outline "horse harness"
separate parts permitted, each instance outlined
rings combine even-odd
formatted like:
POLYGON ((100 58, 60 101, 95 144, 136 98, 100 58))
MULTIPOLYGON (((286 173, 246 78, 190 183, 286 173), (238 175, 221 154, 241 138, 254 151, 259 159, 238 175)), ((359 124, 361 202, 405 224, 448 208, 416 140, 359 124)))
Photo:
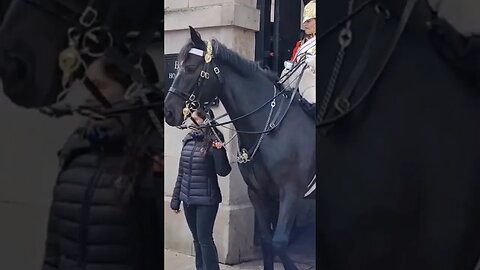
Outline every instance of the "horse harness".
POLYGON ((415 6, 418 0, 407 0, 398 24, 394 30, 393 34, 388 40, 386 46, 379 49, 374 47, 374 42, 382 34, 387 21, 391 18, 391 14, 389 10, 379 3, 379 0, 367 0, 355 8, 355 0, 349 0, 348 5, 347 16, 343 18, 319 36, 320 41, 325 38, 341 27, 338 41, 340 46, 328 84, 317 114, 317 128, 325 128, 332 125, 341 119, 347 116, 362 104, 364 100, 368 97, 379 78, 382 74, 392 55, 407 24, 415 6), (328 109, 334 92, 336 88, 337 79, 343 64, 344 57, 353 39, 353 34, 351 29, 352 23, 352 19, 367 7, 375 3, 374 8, 376 15, 372 24, 371 30, 359 59, 334 102, 334 106, 335 110, 338 114, 328 119, 326 118, 328 109), (355 89, 366 89, 354 103, 351 99, 355 89), (373 51, 381 51, 380 55, 373 57, 373 51), (367 67, 373 67, 371 72, 367 72, 367 67), (364 81, 363 77, 372 78, 364 81))
MULTIPOLYGON (((253 159, 266 135, 275 130, 283 120, 295 96, 292 92, 290 99, 286 93, 287 89, 277 90, 278 85, 274 85, 274 93, 272 98, 254 110, 231 120, 220 123, 216 121, 229 115, 226 113, 212 120, 207 112, 205 128, 211 128, 219 141, 221 140, 212 127, 221 126, 227 129, 237 132, 225 145, 231 142, 239 133, 260 135, 259 140, 249 149, 238 147, 243 150, 237 152, 237 162, 242 164, 250 162, 253 159), (266 123, 262 131, 245 131, 232 129, 225 126, 225 125, 233 123, 252 115, 270 104, 270 108, 266 123), (283 96, 282 103, 274 116, 274 110, 277 106, 276 101, 280 96, 283 96), (279 109, 283 106, 284 109, 279 109)), ((196 48, 190 49, 189 53, 199 56, 204 58, 204 64, 196 83, 193 87, 192 93, 188 96, 172 87, 167 91, 186 101, 185 106, 182 111, 184 118, 184 122, 194 111, 199 110, 206 112, 210 110, 214 103, 218 98, 218 91, 224 86, 224 80, 218 67, 215 63, 214 58, 212 42, 207 40, 207 46, 206 51, 196 48), (210 78, 210 70, 212 64, 213 70, 218 82, 217 92, 214 99, 201 104, 201 89, 210 78)))
POLYGON ((63 74, 62 79, 62 86, 64 90, 57 96, 57 103, 61 102, 68 92, 72 82, 76 79, 80 79, 85 86, 100 103, 105 108, 101 110, 83 105, 73 110, 70 106, 55 108, 55 104, 48 107, 41 108, 40 112, 53 117, 58 117, 75 112, 93 118, 102 119, 124 113, 146 109, 156 129, 163 135, 163 128, 160 120, 152 110, 163 106, 163 97, 159 98, 161 102, 149 102, 147 94, 162 95, 162 90, 156 86, 148 83, 141 69, 140 60, 132 65, 135 59, 141 59, 141 55, 145 52, 147 46, 155 36, 156 30, 161 26, 156 24, 150 25, 140 32, 135 43, 130 47, 128 56, 124 56, 114 45, 123 44, 124 36, 119 33, 114 33, 110 28, 115 13, 118 9, 121 1, 89 0, 85 7, 81 8, 65 1, 55 0, 49 5, 44 0, 40 3, 35 0, 21 0, 26 3, 44 12, 55 16, 74 26, 69 28, 67 32, 68 46, 59 55, 59 66, 63 74), (143 104, 139 105, 126 105, 122 108, 113 108, 112 105, 86 75, 87 64, 104 56, 123 72, 130 75, 132 82, 125 97, 136 97, 143 104), (99 19, 99 7, 101 1, 112 4, 102 23, 99 19), (76 16, 65 16, 63 12, 56 12, 60 7, 76 16), (78 20, 71 19, 78 17, 78 20), (133 91, 137 95, 132 95, 133 91))

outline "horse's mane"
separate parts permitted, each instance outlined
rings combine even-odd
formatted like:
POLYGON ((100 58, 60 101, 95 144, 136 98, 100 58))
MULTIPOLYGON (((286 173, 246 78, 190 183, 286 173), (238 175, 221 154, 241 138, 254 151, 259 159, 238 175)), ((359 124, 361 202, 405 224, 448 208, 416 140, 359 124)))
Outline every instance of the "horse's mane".
MULTIPOLYGON (((245 76, 249 76, 259 74, 261 74, 271 81, 276 82, 280 79, 275 73, 267 69, 262 68, 257 62, 251 61, 244 58, 237 53, 229 49, 224 45, 214 39, 212 42, 214 59, 218 60, 223 63, 227 65, 240 73, 245 76)), ((179 54, 178 59, 181 61, 186 59, 191 48, 195 47, 194 46, 193 42, 189 42, 182 48, 179 54)))
POLYGON ((256 62, 248 60, 244 58, 237 53, 229 49, 225 46, 216 40, 212 40, 214 58, 219 60, 238 71, 244 75, 250 75, 259 73, 263 75, 273 82, 277 82, 279 78, 277 75, 269 70, 263 68, 256 62))

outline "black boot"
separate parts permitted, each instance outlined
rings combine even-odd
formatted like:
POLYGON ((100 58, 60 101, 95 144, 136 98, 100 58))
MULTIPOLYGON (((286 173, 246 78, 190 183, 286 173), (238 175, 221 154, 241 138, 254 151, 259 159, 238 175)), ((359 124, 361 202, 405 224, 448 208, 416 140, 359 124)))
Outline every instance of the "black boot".
POLYGON ((198 242, 194 242, 195 256, 195 258, 196 270, 203 270, 203 263, 202 252, 200 244, 198 242))
POLYGON ((316 117, 316 103, 311 104, 303 98, 301 98, 299 103, 300 103, 301 108, 305 111, 307 115, 309 115, 314 121, 316 117))

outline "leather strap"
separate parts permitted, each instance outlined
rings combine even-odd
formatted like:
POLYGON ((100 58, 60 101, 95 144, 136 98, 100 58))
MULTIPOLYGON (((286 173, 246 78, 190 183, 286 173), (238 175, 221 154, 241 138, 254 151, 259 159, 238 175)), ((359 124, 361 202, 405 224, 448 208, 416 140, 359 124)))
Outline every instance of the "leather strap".
POLYGON ((381 32, 385 23, 387 18, 380 13, 380 11, 377 11, 370 33, 360 58, 353 70, 344 87, 335 101, 335 107, 338 112, 343 113, 350 108, 351 105, 349 100, 362 75, 363 75, 367 65, 371 59, 373 51, 372 47, 373 43, 381 32))
POLYGON ((387 46, 387 50, 385 55, 383 59, 371 81, 367 85, 366 90, 356 103, 355 103, 347 110, 341 114, 333 118, 322 121, 318 121, 318 118, 316 124, 317 128, 322 128, 330 125, 342 119, 347 116, 360 106, 364 100, 368 97, 379 78, 382 74, 395 50, 409 20, 418 0, 407 0, 403 13, 401 17, 400 21, 389 46, 387 46))
POLYGON ((111 104, 99 90, 95 85, 86 75, 83 81, 84 84, 87 88, 102 105, 107 108, 111 108, 112 106, 111 104))

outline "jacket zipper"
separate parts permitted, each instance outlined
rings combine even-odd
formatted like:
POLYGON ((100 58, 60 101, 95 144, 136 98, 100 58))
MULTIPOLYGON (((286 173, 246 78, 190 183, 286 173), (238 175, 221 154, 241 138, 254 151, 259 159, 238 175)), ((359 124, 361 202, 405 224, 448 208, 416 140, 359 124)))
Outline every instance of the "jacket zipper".
POLYGON ((188 185, 187 206, 190 200, 190 193, 192 177, 192 167, 193 158, 196 148, 196 142, 195 140, 190 154, 190 160, 189 169, 190 169, 188 185))
POLYGON ((80 234, 81 232, 80 238, 81 246, 80 244, 81 251, 80 249, 79 265, 83 264, 85 267, 85 262, 87 250, 87 239, 88 221, 88 217, 90 213, 91 200, 93 196, 94 191, 99 179, 102 172, 100 170, 103 158, 103 153, 101 153, 98 160, 98 164, 96 168, 96 172, 89 183, 89 184, 85 193, 84 201, 82 205, 81 214, 81 223, 80 234))

